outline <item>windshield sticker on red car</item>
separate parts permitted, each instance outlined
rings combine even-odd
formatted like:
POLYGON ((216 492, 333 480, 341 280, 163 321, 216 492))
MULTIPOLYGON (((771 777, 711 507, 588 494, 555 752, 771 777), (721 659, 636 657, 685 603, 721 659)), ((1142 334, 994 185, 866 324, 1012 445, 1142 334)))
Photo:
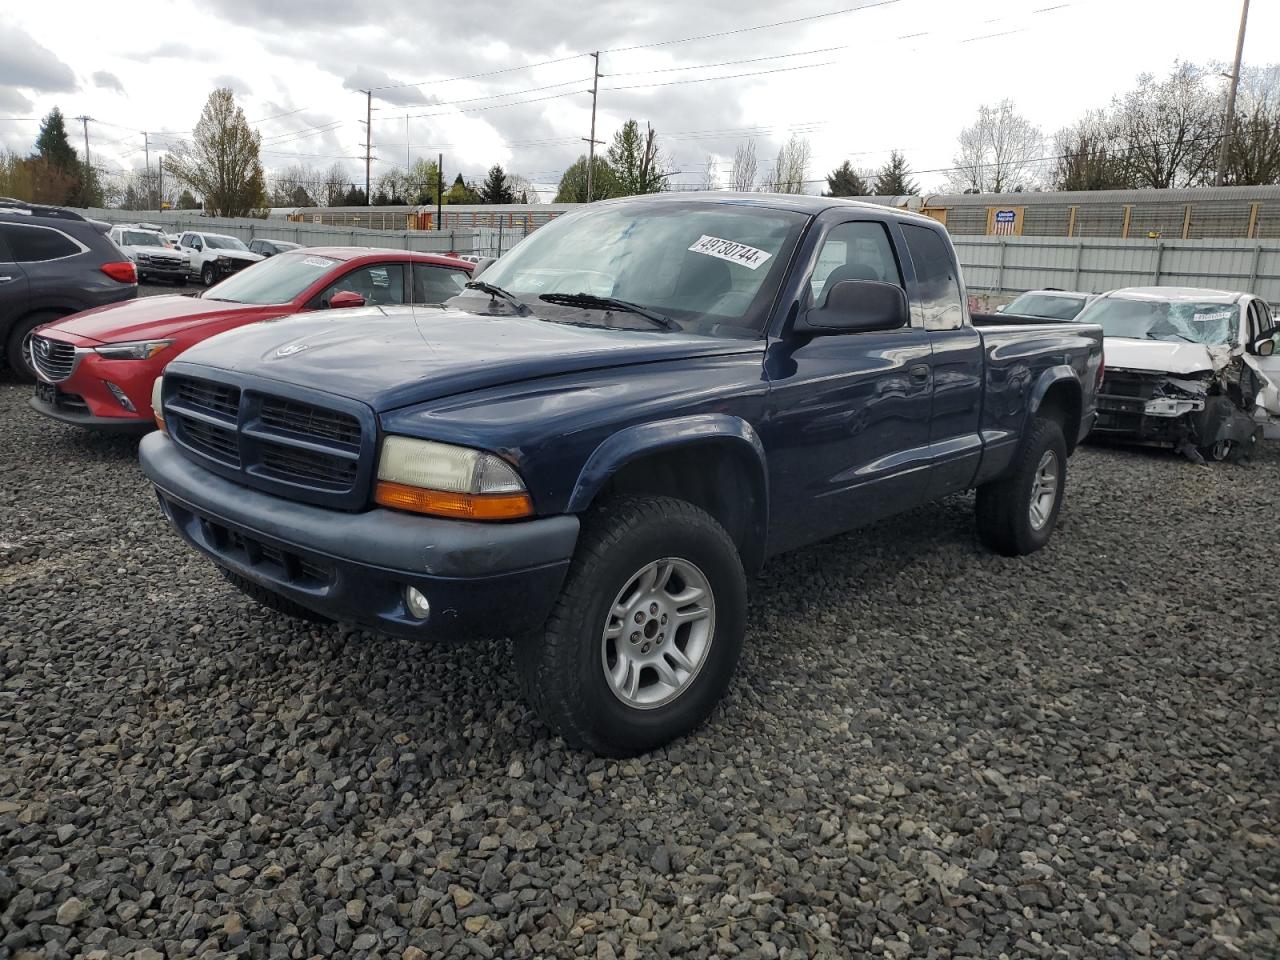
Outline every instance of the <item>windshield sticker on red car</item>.
POLYGON ((335 265, 337 261, 315 256, 309 256, 304 258, 303 262, 308 265, 324 268, 328 268, 335 265))
POLYGON ((689 247, 688 251, 715 257, 733 263, 740 264, 752 270, 756 269, 771 257, 771 253, 740 243, 703 234, 699 240, 689 247))

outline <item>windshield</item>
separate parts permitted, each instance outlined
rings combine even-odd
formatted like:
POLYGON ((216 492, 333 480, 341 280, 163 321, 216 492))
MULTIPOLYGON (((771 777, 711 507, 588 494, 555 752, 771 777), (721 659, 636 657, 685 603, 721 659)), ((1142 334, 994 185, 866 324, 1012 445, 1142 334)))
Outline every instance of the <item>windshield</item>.
POLYGON ((204 235, 204 239, 209 247, 215 249, 247 251, 245 244, 238 239, 233 237, 213 235, 204 235))
POLYGON ((316 281, 333 270, 341 261, 319 256, 289 253, 265 259, 248 267, 209 289, 203 296, 207 299, 224 300, 248 304, 269 305, 289 303, 316 281))
POLYGON ((1005 312, 1018 315, 1066 320, 1073 320, 1087 304, 1083 298, 1026 293, 1018 297, 1005 308, 1005 312))
MULTIPOLYGON (((618 299, 675 320, 682 330, 706 335, 755 337, 761 334, 773 296, 807 216, 734 202, 614 201, 560 217, 535 232, 484 272, 482 279, 513 294, 545 318, 605 324, 606 313, 600 308, 553 307, 538 299, 543 294, 581 294, 618 299)), ((653 327, 635 314, 608 312, 608 325, 653 327)), ((489 299, 482 293, 467 293, 462 300, 489 299)))
POLYGON ((1197 343, 1207 345, 1224 345, 1234 342, 1237 329, 1238 307, 1233 304, 1218 302, 1139 300, 1116 297, 1108 297, 1097 301, 1079 317, 1080 321, 1100 324, 1106 336, 1124 338, 1197 343))
POLYGON ((124 245, 135 246, 161 247, 165 245, 158 234, 140 231, 124 231, 122 241, 124 245))

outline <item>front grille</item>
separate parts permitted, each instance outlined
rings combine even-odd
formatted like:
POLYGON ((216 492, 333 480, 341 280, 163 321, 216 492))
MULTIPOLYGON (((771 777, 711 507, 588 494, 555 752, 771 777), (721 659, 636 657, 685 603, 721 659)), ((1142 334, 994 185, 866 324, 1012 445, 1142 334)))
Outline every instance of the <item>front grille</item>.
POLYGON ((43 378, 51 382, 56 382, 67 379, 74 369, 76 361, 76 350, 72 344, 38 335, 33 335, 30 342, 30 348, 32 363, 43 378))
POLYGON ((321 486, 327 489, 340 490, 349 489, 355 480, 358 470, 358 462, 348 458, 272 443, 262 443, 259 459, 265 471, 286 481, 300 481, 321 486))
POLYGON ((1117 397, 1126 397, 1146 400, 1151 399, 1155 392, 1156 378, 1122 371, 1107 370, 1101 389, 1101 393, 1117 397))
POLYGON ((222 525, 213 520, 201 518, 201 523, 205 537, 216 550, 259 568, 265 568, 267 572, 278 578, 299 586, 310 587, 329 585, 333 578, 332 568, 325 564, 275 546, 222 525))
POLYGON ((354 417, 338 411, 329 410, 279 397, 267 397, 263 399, 259 420, 266 426, 303 436, 328 440, 355 448, 359 446, 361 433, 359 421, 354 417))
POLYGON ((366 429, 357 413, 362 407, 336 399, 333 407, 273 393, 274 381, 263 381, 264 390, 252 378, 241 385, 174 373, 165 376, 163 407, 173 440, 237 482, 286 497, 343 509, 361 509, 367 506, 368 486, 374 457, 372 424, 366 429))
POLYGON ((181 427, 181 434, 187 445, 204 454, 231 466, 239 466, 240 459, 235 429, 216 426, 189 416, 179 414, 176 418, 181 427))
POLYGON ((177 381, 174 398, 185 406, 234 421, 237 416, 240 402, 240 390, 234 386, 189 378, 183 378, 177 381))

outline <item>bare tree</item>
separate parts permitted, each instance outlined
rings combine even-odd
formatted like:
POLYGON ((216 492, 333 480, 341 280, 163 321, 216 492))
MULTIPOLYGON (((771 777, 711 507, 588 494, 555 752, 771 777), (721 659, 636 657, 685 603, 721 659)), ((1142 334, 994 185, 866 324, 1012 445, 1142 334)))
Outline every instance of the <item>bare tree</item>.
POLYGON ((948 175, 948 187, 955 192, 987 193, 1026 189, 1037 181, 1044 150, 1044 137, 1041 130, 1018 112, 1013 101, 1006 99, 995 105, 981 105, 974 123, 960 132, 953 162, 956 168, 948 175))
POLYGON ((323 172, 317 194, 318 205, 329 207, 342 205, 349 186, 352 182, 345 167, 339 162, 335 161, 323 172))
POLYGON ((812 152, 809 140, 793 133, 787 142, 779 149, 772 174, 761 188, 769 192, 789 194, 803 194, 808 175, 812 152))
POLYGON ((705 160, 703 176, 700 186, 701 190, 711 191, 720 189, 719 178, 716 169, 716 160, 713 154, 708 153, 705 160))
POLYGON ((1094 190, 1131 188, 1133 184, 1115 122, 1105 111, 1090 111, 1074 124, 1059 131, 1054 138, 1055 169, 1051 179, 1053 190, 1094 190))
POLYGON ((1231 143, 1229 148, 1226 183, 1241 185, 1280 184, 1280 64, 1261 68, 1251 68, 1242 70, 1231 143))
POLYGON ((537 204, 541 202, 539 194, 530 181, 522 175, 509 172, 506 176, 506 184, 515 202, 523 204, 537 204))
POLYGON ((1166 80, 1158 81, 1149 74, 1141 75, 1135 88, 1114 103, 1113 118, 1129 174, 1136 187, 1173 188, 1201 185, 1210 181, 1222 126, 1219 97, 1206 81, 1206 71, 1196 65, 1179 63, 1166 80))
POLYGON ((755 141, 751 139, 739 145, 735 152, 730 178, 733 190, 743 192, 750 192, 756 189, 758 174, 758 164, 755 141))

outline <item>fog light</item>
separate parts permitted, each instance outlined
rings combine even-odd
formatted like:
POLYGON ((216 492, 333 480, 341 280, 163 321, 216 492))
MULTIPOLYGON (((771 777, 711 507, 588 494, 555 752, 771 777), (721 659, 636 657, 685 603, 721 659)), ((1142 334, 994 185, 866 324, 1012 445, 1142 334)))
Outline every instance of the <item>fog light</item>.
POLYGON ((421 591, 409 585, 404 591, 405 604, 411 614, 421 620, 427 620, 430 614, 430 605, 428 599, 421 591))
POLYGON ((124 409, 132 413, 137 411, 133 404, 121 388, 109 381, 103 381, 109 390, 124 409))

